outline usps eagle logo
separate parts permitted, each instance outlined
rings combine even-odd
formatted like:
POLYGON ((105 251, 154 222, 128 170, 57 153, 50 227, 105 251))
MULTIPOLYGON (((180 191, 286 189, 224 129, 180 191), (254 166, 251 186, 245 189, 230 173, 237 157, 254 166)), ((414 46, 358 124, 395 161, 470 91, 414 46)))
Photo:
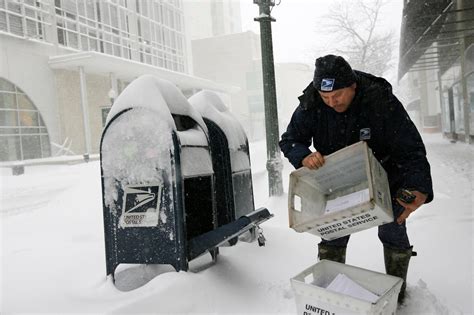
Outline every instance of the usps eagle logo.
POLYGON ((334 85, 335 79, 325 78, 321 80, 321 86, 320 90, 323 91, 332 91, 334 87, 334 85))
POLYGON ((362 141, 366 140, 370 140, 371 138, 371 129, 369 128, 363 128, 361 129, 360 130, 360 140, 362 141))
POLYGON ((130 227, 152 227, 158 225, 159 217, 159 213, 161 201, 162 187, 161 185, 134 185, 132 186, 125 186, 124 191, 122 214, 119 220, 119 226, 123 228, 130 227))

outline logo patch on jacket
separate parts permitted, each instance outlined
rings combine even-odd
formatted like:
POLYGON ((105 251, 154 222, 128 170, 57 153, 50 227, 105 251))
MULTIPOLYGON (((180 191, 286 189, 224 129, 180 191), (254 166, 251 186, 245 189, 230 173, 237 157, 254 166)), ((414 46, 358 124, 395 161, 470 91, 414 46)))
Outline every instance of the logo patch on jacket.
POLYGON ((372 139, 371 138, 371 129, 369 128, 363 128, 361 129, 360 130, 360 139, 361 141, 366 140, 372 139))
POLYGON ((323 91, 332 91, 334 86, 334 83, 335 79, 325 78, 321 80, 321 86, 320 90, 323 91))

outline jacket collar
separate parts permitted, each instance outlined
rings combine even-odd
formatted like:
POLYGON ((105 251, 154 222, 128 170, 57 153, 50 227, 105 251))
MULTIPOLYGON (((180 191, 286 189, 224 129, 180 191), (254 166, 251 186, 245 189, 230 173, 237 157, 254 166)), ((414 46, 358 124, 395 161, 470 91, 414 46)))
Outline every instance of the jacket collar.
POLYGON ((313 82, 311 81, 307 87, 303 90, 303 94, 302 95, 298 97, 301 106, 306 110, 316 106, 317 99, 320 98, 318 95, 317 89, 313 86, 313 82))

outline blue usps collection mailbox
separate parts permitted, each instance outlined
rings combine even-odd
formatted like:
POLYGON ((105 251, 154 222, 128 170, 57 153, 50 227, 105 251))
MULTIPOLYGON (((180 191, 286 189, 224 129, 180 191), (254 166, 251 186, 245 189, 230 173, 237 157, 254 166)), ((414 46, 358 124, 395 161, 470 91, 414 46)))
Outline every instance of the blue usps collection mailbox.
POLYGON ((272 216, 266 208, 254 209, 248 142, 243 129, 230 113, 217 95, 209 91, 203 91, 195 95, 188 101, 173 84, 150 75, 145 75, 132 82, 119 96, 111 109, 101 140, 101 167, 104 223, 107 275, 113 275, 118 264, 170 264, 177 270, 187 270, 189 261, 209 251, 215 260, 218 253, 218 247, 224 243, 235 244, 240 234, 254 231, 258 225, 272 216))

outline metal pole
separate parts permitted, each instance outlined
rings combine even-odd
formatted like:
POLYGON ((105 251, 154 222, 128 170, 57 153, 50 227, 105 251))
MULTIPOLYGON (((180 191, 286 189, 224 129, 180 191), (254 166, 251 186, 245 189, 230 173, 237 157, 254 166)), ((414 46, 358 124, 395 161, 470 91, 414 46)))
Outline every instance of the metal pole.
POLYGON ((86 80, 84 68, 81 66, 79 66, 80 83, 81 97, 81 103, 83 118, 84 135, 85 141, 85 148, 84 159, 87 163, 89 160, 89 156, 91 152, 91 136, 90 131, 89 116, 87 90, 86 80))
POLYGON ((265 126, 266 132, 267 156, 267 162, 266 167, 268 172, 269 192, 270 196, 283 195, 282 176, 282 162, 280 154, 280 149, 278 144, 279 138, 278 120, 274 65, 272 41, 271 22, 276 21, 270 14, 270 6, 275 4, 270 0, 254 0, 254 3, 258 4, 260 15, 254 20, 260 23, 261 52, 262 58, 262 65, 264 92, 265 126))
POLYGON ((463 110, 464 122, 465 142, 469 144, 471 143, 470 134, 470 111, 468 99, 466 73, 465 50, 466 46, 464 37, 460 41, 460 53, 461 83, 463 94, 463 110))
POLYGON ((441 71, 438 71, 437 74, 439 98, 440 105, 441 111, 441 122, 440 120, 441 128, 441 132, 444 136, 446 128, 447 129, 445 125, 445 117, 447 117, 447 111, 445 107, 445 101, 444 103, 443 93, 442 78, 441 71))

